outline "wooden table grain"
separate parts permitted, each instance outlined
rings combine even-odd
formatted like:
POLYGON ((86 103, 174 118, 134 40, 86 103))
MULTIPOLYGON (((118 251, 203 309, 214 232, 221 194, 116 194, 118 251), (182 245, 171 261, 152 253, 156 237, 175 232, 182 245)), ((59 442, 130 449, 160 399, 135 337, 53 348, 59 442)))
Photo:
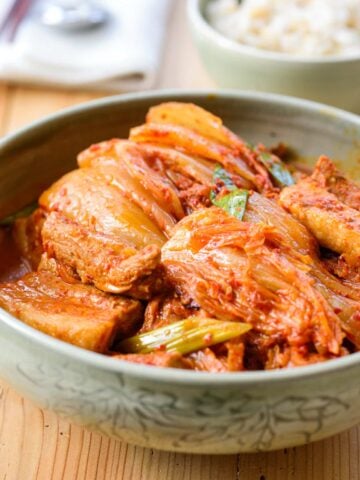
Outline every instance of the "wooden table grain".
MULTIPOLYGON (((42 410, 20 396, 5 384, 0 382, 0 480, 310 480, 360 480, 359 426, 327 440, 302 447, 261 454, 246 454, 227 456, 199 456, 169 453, 135 447, 85 430, 58 417, 54 413, 42 410)), ((68 106, 104 95, 99 93, 61 90, 0 83, 0 136, 40 117, 68 106)), ((192 45, 185 18, 184 0, 175 0, 173 12, 169 23, 169 35, 157 88, 206 88, 214 86, 202 67, 192 45)))

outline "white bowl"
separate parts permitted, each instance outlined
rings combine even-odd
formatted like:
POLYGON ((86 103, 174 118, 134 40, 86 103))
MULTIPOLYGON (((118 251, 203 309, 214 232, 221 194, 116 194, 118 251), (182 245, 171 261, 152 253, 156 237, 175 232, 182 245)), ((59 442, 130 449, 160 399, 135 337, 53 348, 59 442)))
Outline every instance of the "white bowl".
POLYGON ((360 54, 355 55, 338 55, 319 57, 294 56, 287 54, 268 51, 240 44, 224 36, 215 30, 206 20, 204 14, 205 8, 209 0, 188 0, 188 15, 194 40, 205 66, 212 77, 221 87, 277 93, 305 98, 333 105, 360 114, 360 54))

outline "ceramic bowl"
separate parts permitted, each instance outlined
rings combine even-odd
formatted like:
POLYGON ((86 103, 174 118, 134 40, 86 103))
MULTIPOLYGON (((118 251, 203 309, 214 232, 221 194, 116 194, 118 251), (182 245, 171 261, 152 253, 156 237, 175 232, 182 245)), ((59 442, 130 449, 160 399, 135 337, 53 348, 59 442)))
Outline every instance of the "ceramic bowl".
POLYGON ((188 15, 194 40, 204 64, 210 74, 220 87, 279 93, 287 95, 291 95, 330 104, 360 114, 360 55, 340 55, 316 58, 290 55, 262 50, 237 43, 217 32, 207 21, 204 16, 205 7, 209 0, 188 0, 188 15))
MULTIPOLYGON (((41 406, 54 411, 75 422, 103 433, 141 446, 182 452, 227 454, 289 447, 324 438, 347 428, 360 420, 360 353, 321 364, 285 370, 216 374, 144 366, 116 360, 69 345, 45 335, 24 324, 0 309, 0 376, 18 391, 41 406)), ((142 123, 147 109, 152 105, 172 99, 194 102, 221 116, 226 124, 251 142, 261 141, 269 145, 281 140, 290 144, 303 156, 310 158, 326 153, 338 159, 345 170, 356 172, 360 155, 360 118, 326 106, 279 96, 229 92, 179 92, 172 91, 113 97, 85 104, 50 116, 0 141, 0 216, 9 213, 32 200, 57 177, 75 166, 75 154, 92 143, 115 136, 126 136, 130 127, 142 123)))

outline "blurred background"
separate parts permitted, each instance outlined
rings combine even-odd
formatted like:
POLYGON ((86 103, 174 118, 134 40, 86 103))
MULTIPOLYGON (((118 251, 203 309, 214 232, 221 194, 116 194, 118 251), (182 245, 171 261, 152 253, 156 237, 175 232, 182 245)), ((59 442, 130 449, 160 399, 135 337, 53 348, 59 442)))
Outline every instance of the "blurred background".
MULTIPOLYGON (((88 100, 116 93, 124 93, 131 90, 120 87, 116 90, 106 88, 101 85, 92 86, 85 82, 80 85, 51 85, 46 81, 42 82, 18 77, 3 67, 8 65, 4 59, 8 59, 13 53, 21 39, 21 29, 26 27, 26 22, 34 22, 34 18, 30 20, 25 18, 18 28, 15 42, 6 42, 2 34, 0 44, 0 134, 3 134, 42 116, 65 107, 88 100)), ((182 0, 167 0, 168 8, 166 15, 166 20, 163 26, 163 39, 158 52, 158 64, 149 88, 214 88, 215 84, 207 73, 202 65, 195 47, 191 38, 186 13, 186 2, 182 0)), ((84 36, 96 35, 100 36, 107 26, 88 32, 71 33, 51 31, 47 34, 60 37, 67 41, 71 38, 71 45, 68 54, 70 58, 78 38, 84 36)), ((37 48, 30 37, 26 42, 26 47, 33 51, 37 48)), ((157 17, 150 17, 149 22, 157 25, 157 17)), ((52 52, 45 44, 45 49, 56 58, 56 52, 52 52)), ((91 61, 92 55, 90 48, 86 54, 91 61)), ((134 5, 134 0, 126 0, 127 5, 134 5)), ((120 52, 124 48, 116 45, 116 50, 120 52)), ((4 10, 3 5, 4 0, 0 0, 3 15, 4 10)), ((143 0, 139 3, 147 4, 148 0, 143 0)), ((105 1, 96 3, 105 5, 105 1)), ((121 1, 114 0, 115 4, 121 1)))
POLYGON ((356 113, 360 113, 360 0, 94 0, 0 0, 0 100, 0 112, 7 110, 8 101, 15 108, 21 96, 22 123, 36 118, 39 105, 49 104, 49 98, 59 98, 59 107, 104 95, 163 88, 233 88, 291 95, 337 106, 356 113), (31 110, 27 113, 26 99, 30 99, 31 110))

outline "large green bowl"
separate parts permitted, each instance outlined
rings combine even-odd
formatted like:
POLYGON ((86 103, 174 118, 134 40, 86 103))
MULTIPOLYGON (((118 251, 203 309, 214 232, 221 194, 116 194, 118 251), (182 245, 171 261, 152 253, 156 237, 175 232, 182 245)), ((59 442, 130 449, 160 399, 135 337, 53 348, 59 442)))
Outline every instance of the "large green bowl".
MULTIPOLYGON (((85 426, 138 445, 168 450, 196 453, 230 453, 274 449, 293 446, 324 438, 347 428, 360 420, 360 353, 321 364, 278 371, 214 374, 143 366, 116 360, 69 345, 45 335, 24 324, 0 309, 0 375, 17 390, 38 404, 85 426)), ((325 152, 340 161, 344 170, 351 170, 355 176, 360 156, 360 119, 350 114, 317 104, 284 97, 230 92, 180 92, 172 91, 109 98, 85 104, 48 117, 0 141, 0 216, 9 213, 32 200, 55 178, 75 166, 75 154, 93 142, 116 136, 126 136, 130 127, 141 123, 148 108, 152 105, 172 99, 194 102, 221 116, 226 124, 250 141, 260 141, 270 145, 282 140, 296 148, 299 154, 310 159, 325 152)))
POLYGON ((322 57, 307 57, 267 51, 240 44, 218 33, 206 20, 204 14, 205 8, 210 0, 188 0, 188 15, 193 36, 201 57, 209 73, 220 87, 270 92, 296 96, 330 104, 353 112, 360 113, 360 54, 326 56, 322 57))

